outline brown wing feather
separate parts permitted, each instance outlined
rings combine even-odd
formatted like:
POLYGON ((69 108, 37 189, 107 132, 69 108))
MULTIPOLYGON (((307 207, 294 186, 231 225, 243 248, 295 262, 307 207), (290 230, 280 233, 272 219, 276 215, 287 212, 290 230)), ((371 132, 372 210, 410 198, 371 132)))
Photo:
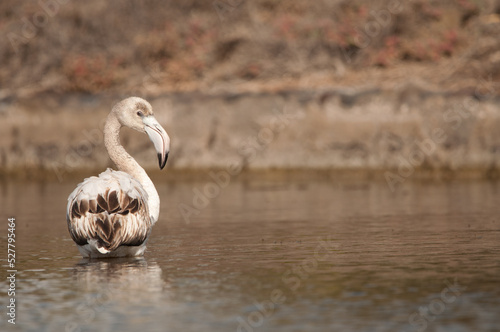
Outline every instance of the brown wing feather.
POLYGON ((89 209, 89 204, 87 200, 81 200, 80 203, 79 211, 81 215, 84 215, 89 209))
POLYGON ((98 208, 97 201, 95 199, 91 199, 90 201, 89 199, 89 209, 92 213, 96 213, 101 212, 104 210, 99 211, 98 208))
POLYGON ((121 245, 129 245, 133 246, 142 244, 148 237, 152 224, 147 205, 143 197, 136 198, 130 196, 122 190, 111 190, 107 189, 105 193, 101 193, 91 198, 83 199, 77 194, 69 204, 67 219, 69 231, 74 241, 79 245, 86 245, 92 238, 97 241, 98 246, 102 247, 109 251, 113 251, 121 245))
POLYGON ((119 201, 120 203, 120 207, 125 210, 130 202, 130 197, 122 192, 120 192, 121 195, 119 201))
POLYGON ((121 207, 120 206, 119 200, 116 191, 111 191, 108 196, 107 203, 108 201, 109 210, 114 211, 121 207))
POLYGON ((98 195, 97 196, 97 202, 99 206, 104 210, 102 211, 108 211, 109 209, 108 204, 105 198, 100 194, 98 195))

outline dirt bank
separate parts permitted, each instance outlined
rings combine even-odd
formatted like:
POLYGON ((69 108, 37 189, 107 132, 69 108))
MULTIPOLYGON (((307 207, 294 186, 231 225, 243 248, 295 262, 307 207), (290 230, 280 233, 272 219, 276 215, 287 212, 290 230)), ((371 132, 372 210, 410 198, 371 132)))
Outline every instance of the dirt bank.
MULTIPOLYGON (((290 169, 387 171, 397 180, 405 179, 417 171, 432 174, 438 172, 465 172, 473 170, 485 176, 495 176, 500 162, 500 116, 498 110, 500 99, 493 94, 432 92, 410 85, 395 91, 388 91, 375 88, 352 90, 298 90, 273 93, 217 94, 182 93, 161 95, 150 99, 157 117, 172 138, 172 147, 168 165, 170 169, 183 170, 222 168, 230 170, 290 169)), ((0 168, 4 174, 43 171, 59 177, 73 172, 112 166, 102 143, 103 122, 110 108, 120 97, 74 94, 70 95, 44 94, 32 99, 6 102, 2 106, 0 129, 0 168)), ((145 135, 122 129, 122 142, 128 151, 147 169, 157 169, 157 162, 153 147, 145 135)))
POLYGON ((206 93, 225 91, 233 92, 329 88, 370 84, 389 89, 411 82, 422 82, 429 89, 459 90, 474 87, 484 81, 500 79, 500 0, 435 1, 431 0, 366 0, 272 1, 267 0, 163 1, 115 1, 105 2, 94 0, 83 2, 61 0, 33 1, 4 0, 0 5, 0 94, 0 100, 11 97, 22 98, 36 93, 51 91, 62 93, 160 94, 173 92, 199 91, 206 93))
MULTIPOLYGON (((474 172, 483 176, 496 176, 500 148, 498 104, 500 69, 500 0, 468 1, 397 0, 273 1, 128 1, 103 2, 94 0, 83 3, 59 0, 34 2, 7 0, 0 4, 0 94, 0 169, 3 174, 50 174, 59 178, 65 174, 111 166, 102 143, 102 123, 111 106, 124 96, 141 95, 152 101, 159 119, 172 137, 173 145, 168 167, 177 170, 224 168, 255 170, 262 169, 356 170, 382 173, 395 181, 402 181, 417 172, 424 174, 474 172)), ((148 169, 157 168, 154 153, 146 137, 124 130, 123 145, 148 169)))

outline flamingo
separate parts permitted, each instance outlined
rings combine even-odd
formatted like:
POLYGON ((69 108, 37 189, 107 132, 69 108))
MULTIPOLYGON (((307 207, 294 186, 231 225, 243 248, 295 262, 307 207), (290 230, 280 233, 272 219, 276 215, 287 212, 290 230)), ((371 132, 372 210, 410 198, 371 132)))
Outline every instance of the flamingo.
POLYGON ((109 168, 97 176, 84 179, 68 197, 66 217, 70 235, 84 258, 126 257, 139 256, 143 255, 153 226, 158 220, 160 208, 160 199, 157 191, 153 183, 143 168, 126 151, 120 143, 119 132, 123 125, 148 135, 157 152, 160 169, 163 169, 167 161, 170 148, 170 139, 166 132, 154 117, 152 107, 146 100, 136 97, 129 97, 115 104, 107 118, 104 129, 104 142, 109 156, 119 170, 116 171, 109 168))

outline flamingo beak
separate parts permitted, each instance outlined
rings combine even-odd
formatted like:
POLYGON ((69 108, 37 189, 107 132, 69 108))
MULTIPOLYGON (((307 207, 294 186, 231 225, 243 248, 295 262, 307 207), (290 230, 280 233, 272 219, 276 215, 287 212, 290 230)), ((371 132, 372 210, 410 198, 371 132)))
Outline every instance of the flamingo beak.
POLYGON ((170 148, 170 139, 166 132, 163 128, 154 117, 153 115, 143 117, 144 128, 150 139, 152 141, 157 152, 159 164, 160 169, 163 169, 167 161, 170 148))

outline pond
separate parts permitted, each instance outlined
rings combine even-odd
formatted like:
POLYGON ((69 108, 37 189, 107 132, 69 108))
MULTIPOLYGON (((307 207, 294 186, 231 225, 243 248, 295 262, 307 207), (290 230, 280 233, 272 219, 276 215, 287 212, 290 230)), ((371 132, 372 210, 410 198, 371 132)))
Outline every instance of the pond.
POLYGON ((500 327, 500 225, 499 184, 494 182, 404 182, 393 192, 384 181, 340 180, 334 176, 311 180, 304 177, 269 177, 245 175, 234 179, 225 188, 210 186, 209 180, 170 179, 154 178, 162 202, 159 222, 155 225, 144 259, 83 260, 68 233, 65 218, 66 198, 81 179, 66 179, 62 182, 0 181, 2 269, 0 282, 2 308, 0 331, 378 331, 498 331, 500 327), (9 268, 7 248, 9 217, 15 217, 15 263, 9 268), (8 323, 9 304, 15 299, 15 325, 8 323), (7 294, 13 285, 16 294, 7 294))

